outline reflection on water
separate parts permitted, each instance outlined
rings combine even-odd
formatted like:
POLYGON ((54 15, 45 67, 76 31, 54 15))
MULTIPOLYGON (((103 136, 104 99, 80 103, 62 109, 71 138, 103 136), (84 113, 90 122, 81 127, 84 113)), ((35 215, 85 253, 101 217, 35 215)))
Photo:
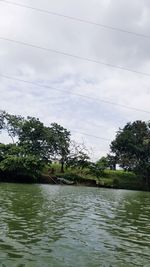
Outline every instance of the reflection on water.
POLYGON ((40 185, 0 184, 0 266, 13 267, 75 267, 98 267, 105 266, 111 267, 150 266, 150 193, 121 190, 116 190, 80 187, 40 185))

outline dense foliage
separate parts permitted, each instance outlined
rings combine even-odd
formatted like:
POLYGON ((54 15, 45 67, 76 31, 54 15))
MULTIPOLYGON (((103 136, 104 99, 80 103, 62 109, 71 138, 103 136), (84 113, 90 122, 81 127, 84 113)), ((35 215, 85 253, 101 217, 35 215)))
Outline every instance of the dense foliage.
POLYGON ((45 126, 39 119, 32 117, 22 118, 24 117, 9 114, 4 111, 0 111, 0 132, 5 131, 10 138, 11 142, 8 144, 0 144, 0 172, 7 173, 16 173, 16 175, 26 175, 35 178, 40 174, 44 165, 45 164, 52 161, 54 159, 60 160, 62 164, 61 171, 63 171, 63 166, 66 160, 69 153, 70 136, 70 132, 61 126, 56 123, 50 124, 50 127, 45 126))
POLYGON ((125 170, 129 171, 133 171, 141 175, 146 185, 150 185, 150 122, 147 123, 142 121, 136 121, 132 123, 127 123, 124 128, 119 130, 117 134, 116 138, 111 144, 111 151, 115 156, 118 164, 125 170))
POLYGON ((44 166, 51 163, 52 161, 56 161, 61 164, 61 168, 60 172, 64 172, 64 165, 68 166, 72 166, 76 163, 76 166, 84 168, 86 164, 86 162, 89 158, 83 149, 78 145, 74 142, 74 151, 72 150, 72 146, 73 142, 71 139, 70 132, 62 126, 56 123, 52 123, 48 126, 46 126, 37 118, 33 117, 29 117, 25 118, 21 116, 8 114, 7 112, 1 110, 0 115, 0 133, 6 132, 10 140, 10 144, 4 144, 0 143, 0 172, 1 176, 6 175, 26 176, 30 177, 35 180, 40 176, 44 166))
MULTIPOLYGON (((141 184, 141 179, 137 180, 137 187, 135 187, 135 180, 139 177, 143 177, 143 184, 146 188, 150 188, 150 122, 136 121, 132 123, 127 123, 123 129, 119 129, 115 139, 110 146, 112 152, 105 157, 101 157, 98 161, 94 163, 90 161, 89 152, 84 144, 79 144, 71 140, 70 132, 62 126, 56 123, 52 123, 47 126, 44 125, 38 118, 30 117, 25 118, 21 116, 8 114, 6 111, 0 111, 0 133, 6 132, 11 143, 5 144, 0 143, 0 177, 15 177, 13 178, 20 181, 25 177, 30 181, 37 181, 45 169, 48 169, 47 173, 52 173, 53 166, 50 171, 51 162, 55 162, 59 163, 60 168, 58 173, 64 173, 64 166, 66 167, 66 171, 71 171, 71 175, 79 176, 86 175, 88 178, 93 177, 103 185, 104 182, 109 184, 106 170, 110 169, 115 172, 117 163, 127 174, 134 173, 136 176, 131 176, 133 187, 140 188, 141 184)), ((112 186, 118 187, 121 179, 114 175, 112 186)))

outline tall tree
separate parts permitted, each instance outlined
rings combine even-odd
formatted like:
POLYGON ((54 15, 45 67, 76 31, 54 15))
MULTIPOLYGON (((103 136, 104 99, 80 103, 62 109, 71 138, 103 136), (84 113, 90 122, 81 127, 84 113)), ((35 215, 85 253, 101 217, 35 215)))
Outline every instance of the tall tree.
POLYGON ((54 157, 59 159, 61 163, 61 172, 64 172, 64 165, 67 159, 68 153, 69 155, 70 138, 70 132, 68 130, 56 123, 52 123, 49 129, 53 137, 53 145, 54 157))
POLYGON ((150 122, 138 121, 136 121, 132 123, 127 123, 123 129, 119 129, 116 138, 111 144, 111 151, 116 157, 120 166, 124 168, 126 170, 131 170, 138 173, 142 176, 143 176, 147 185, 150 184, 150 122))

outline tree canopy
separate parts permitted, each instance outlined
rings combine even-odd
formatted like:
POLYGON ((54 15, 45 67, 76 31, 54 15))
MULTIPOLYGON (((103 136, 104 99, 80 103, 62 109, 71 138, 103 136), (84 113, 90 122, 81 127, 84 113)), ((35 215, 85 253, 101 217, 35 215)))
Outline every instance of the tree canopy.
POLYGON ((27 175, 32 176, 35 180, 35 176, 38 176, 42 169, 45 164, 50 163, 54 160, 60 161, 61 165, 61 172, 65 171, 64 170, 64 164, 69 165, 76 164, 85 168, 86 162, 89 158, 87 155, 85 150, 78 145, 73 148, 76 149, 76 153, 71 153, 73 152, 72 147, 71 134, 67 129, 60 125, 56 123, 50 123, 47 127, 37 118, 28 116, 27 118, 17 115, 12 115, 4 111, 0 111, 0 133, 6 132, 9 138, 10 142, 9 144, 4 144, 0 143, 0 172, 6 173, 8 172, 15 173, 18 175, 27 175))
POLYGON ((14 170, 20 173, 26 173, 31 174, 33 169, 36 174, 35 168, 41 170, 41 167, 44 163, 51 162, 54 158, 60 160, 62 164, 62 172, 63 170, 63 164, 65 163, 67 156, 69 152, 70 138, 70 132, 62 126, 56 123, 51 123, 50 126, 45 126, 38 118, 30 117, 25 118, 20 116, 8 114, 7 112, 1 110, 0 115, 0 132, 5 131, 9 136, 11 141, 8 145, 0 144, 0 170, 4 172, 5 171, 10 171, 14 170))
POLYGON ((0 143, 0 176, 10 175, 25 176, 31 177, 34 181, 42 173, 44 166, 56 160, 61 164, 61 172, 64 172, 64 166, 71 168, 78 169, 81 173, 85 171, 86 172, 93 175, 98 178, 104 176, 105 169, 109 168, 115 170, 116 168, 116 164, 118 164, 126 171, 131 171, 143 178, 144 185, 150 186, 150 122, 138 121, 128 123, 121 129, 117 133, 115 140, 112 141, 110 146, 111 152, 106 157, 102 157, 96 162, 90 162, 89 152, 84 144, 79 144, 72 140, 70 132, 62 126, 56 123, 51 123, 47 126, 37 118, 33 117, 27 117, 27 118, 17 115, 10 114, 5 111, 0 111, 0 134, 3 132, 7 133, 10 143, 6 144, 0 143))
POLYGON ((140 174, 142 176, 143 176, 146 184, 150 184, 150 122, 138 121, 136 121, 132 123, 127 123, 123 129, 119 129, 116 138, 111 144, 111 151, 115 157, 116 157, 117 161, 122 168, 126 170, 130 170, 140 174))

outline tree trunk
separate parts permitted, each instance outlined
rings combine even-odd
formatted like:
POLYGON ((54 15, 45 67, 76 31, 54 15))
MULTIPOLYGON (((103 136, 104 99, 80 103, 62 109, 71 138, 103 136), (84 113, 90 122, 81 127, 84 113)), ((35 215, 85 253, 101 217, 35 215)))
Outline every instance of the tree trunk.
POLYGON ((116 164, 114 162, 113 166, 113 170, 116 170, 116 164))
POLYGON ((64 161, 61 161, 61 173, 64 173, 64 161))

